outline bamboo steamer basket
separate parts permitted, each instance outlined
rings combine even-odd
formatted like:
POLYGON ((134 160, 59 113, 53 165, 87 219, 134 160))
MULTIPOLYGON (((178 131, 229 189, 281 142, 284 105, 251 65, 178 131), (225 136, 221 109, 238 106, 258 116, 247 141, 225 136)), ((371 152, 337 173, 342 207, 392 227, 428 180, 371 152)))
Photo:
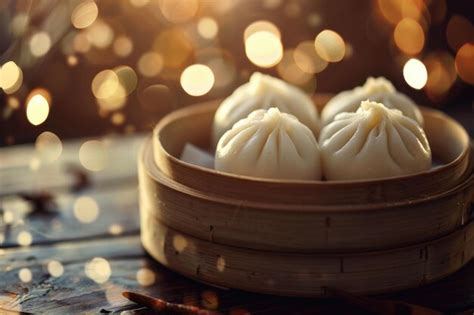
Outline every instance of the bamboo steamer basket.
MULTIPOLYGON (((377 293, 411 287, 436 280, 456 271, 472 258, 474 250, 474 230, 470 207, 474 193, 473 163, 469 158, 469 137, 458 123, 436 110, 421 109, 426 123, 424 127, 434 155, 442 164, 426 172, 408 176, 366 181, 295 181, 258 179, 227 174, 185 163, 178 158, 185 144, 189 142, 208 149, 213 115, 220 102, 216 101, 186 108, 168 115, 157 126, 152 137, 144 144, 139 161, 139 182, 142 242, 146 250, 156 259, 169 268, 192 278, 217 285, 264 293, 298 296, 323 296, 325 287, 331 286, 357 293, 377 293)), ((314 99, 317 105, 324 104, 326 97, 314 99)))
POLYGON ((472 181, 472 167, 469 163, 469 138, 463 128, 453 120, 440 112, 432 110, 423 110, 426 125, 425 130, 434 153, 444 164, 424 173, 381 180, 365 181, 286 181, 257 179, 223 173, 185 163, 177 158, 186 142, 190 142, 205 148, 209 145, 212 118, 218 102, 211 102, 172 113, 159 123, 152 138, 152 144, 148 144, 142 153, 140 169, 140 189, 144 192, 142 200, 153 216, 171 228, 201 239, 238 247, 266 250, 304 253, 357 250, 371 250, 398 247, 430 240, 454 231, 467 221, 471 199, 472 181))

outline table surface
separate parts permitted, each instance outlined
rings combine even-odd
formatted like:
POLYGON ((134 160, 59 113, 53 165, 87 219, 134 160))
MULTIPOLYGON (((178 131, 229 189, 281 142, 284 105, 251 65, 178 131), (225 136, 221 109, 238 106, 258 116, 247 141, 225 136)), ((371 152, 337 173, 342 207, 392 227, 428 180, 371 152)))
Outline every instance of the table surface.
MULTIPOLYGON (((149 257, 140 245, 139 215, 137 197, 136 154, 144 136, 104 137, 106 163, 102 171, 92 172, 83 169, 78 156, 80 146, 86 139, 75 140, 63 143, 63 150, 59 160, 53 163, 44 163, 32 144, 0 149, 0 243, 0 315, 19 312, 58 314, 81 313, 115 313, 128 312, 144 314, 150 311, 123 298, 121 292, 128 290, 158 297, 170 302, 191 304, 216 309, 224 314, 365 314, 356 307, 334 299, 311 299, 275 297, 212 287, 192 281, 168 270, 149 257), (48 195, 54 197, 47 210, 40 207, 48 202, 48 195), (82 204, 89 208, 78 207, 82 204)), ((415 289, 379 296, 425 306, 451 313, 458 313, 474 308, 474 261, 455 274, 441 281, 415 289)))

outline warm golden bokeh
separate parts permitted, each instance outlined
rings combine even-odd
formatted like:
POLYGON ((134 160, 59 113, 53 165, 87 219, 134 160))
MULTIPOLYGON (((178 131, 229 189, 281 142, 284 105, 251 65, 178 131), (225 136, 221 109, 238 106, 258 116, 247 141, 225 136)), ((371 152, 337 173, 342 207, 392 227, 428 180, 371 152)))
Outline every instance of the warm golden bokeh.
POLYGON ((94 140, 90 140, 83 143, 80 148, 79 153, 79 159, 83 167, 84 167, 88 170, 93 171, 100 171, 104 168, 107 161, 107 151, 105 145, 102 141, 94 140))
POLYGON ((204 17, 199 20, 199 21, 197 25, 197 28, 200 35, 204 38, 208 39, 212 39, 216 37, 218 32, 218 25, 215 19, 214 19, 210 17, 204 17))
POLYGON ((283 47, 279 37, 272 33, 268 31, 258 31, 249 36, 245 41, 245 51, 247 56, 252 63, 260 67, 265 68, 269 68, 275 66, 282 59, 283 55, 283 47))
POLYGON ((328 62, 336 62, 340 61, 344 58, 345 52, 345 45, 344 41, 340 35, 334 31, 326 29, 320 32, 316 37, 314 43, 317 52, 320 57, 324 60, 328 62))
POLYGON ((136 279, 138 283, 142 286, 150 286, 154 284, 156 280, 156 277, 155 272, 148 268, 141 268, 137 271, 136 275, 136 279))
POLYGON ((277 71, 280 77, 286 81, 292 84, 298 85, 302 85, 309 81, 313 76, 311 73, 305 72, 298 67, 295 61, 294 54, 294 50, 290 49, 285 51, 281 61, 277 66, 277 71))
POLYGON ((200 96, 205 94, 209 92, 213 86, 215 81, 214 75, 212 71, 208 66, 200 64, 195 64, 186 68, 183 72, 181 76, 180 81, 182 87, 189 95, 196 96, 200 96))
POLYGON ((424 32, 421 26, 414 20, 410 18, 403 18, 397 25, 394 30, 393 38, 396 44, 399 49, 406 54, 413 55, 419 54, 422 50, 424 46, 425 41, 425 37, 424 32))
POLYGON ((64 268, 61 262, 60 262, 56 260, 52 260, 48 262, 47 267, 48 273, 53 277, 60 277, 64 272, 64 268))
POLYGON ((37 126, 45 122, 49 114, 49 105, 47 99, 41 94, 32 94, 29 98, 26 109, 26 113, 28 121, 33 125, 37 126))
POLYGON ((38 136, 36 140, 35 145, 36 150, 42 162, 52 163, 58 159, 62 152, 62 143, 58 136, 51 132, 45 131, 38 136))
POLYGON ((169 21, 175 23, 182 23, 187 21, 191 19, 196 15, 199 5, 197 0, 158 0, 159 7, 164 17, 169 21))
POLYGON ((465 43, 457 52, 455 60, 456 70, 460 78, 467 83, 474 85, 474 43, 465 43))
POLYGON ((87 277, 100 284, 108 281, 112 273, 111 267, 109 263, 105 258, 97 257, 86 263, 84 271, 87 277))
POLYGON ((328 62, 322 59, 317 53, 313 42, 308 40, 302 42, 295 48, 293 56, 296 64, 302 71, 313 74, 321 72, 328 66, 328 62))
POLYGON ((281 34, 277 26, 271 22, 269 21, 263 20, 259 20, 248 25, 244 31, 244 41, 248 39, 252 34, 263 31, 269 32, 275 35, 279 39, 281 38, 281 34))
POLYGON ((446 30, 446 37, 449 45, 454 52, 458 51, 461 47, 463 45, 468 42, 474 42, 474 27, 472 23, 466 18, 462 16, 458 15, 453 15, 450 19, 447 25, 446 30))
POLYGON ((427 70, 424 64, 418 59, 412 58, 406 62, 404 66, 403 71, 404 78, 408 85, 415 89, 422 89, 427 82, 428 77, 427 70))
POLYGON ((23 73, 20 67, 13 61, 8 61, 0 67, 0 88, 4 90, 6 94, 11 94, 17 91, 21 87, 23 80, 23 73))
POLYGON ((74 27, 78 29, 83 29, 89 27, 97 19, 99 11, 96 3, 92 0, 85 0, 87 1, 80 2, 73 11, 71 17, 71 21, 74 27))
POLYGON ((429 54, 424 60, 428 74, 428 79, 425 88, 428 97, 433 100, 436 101, 440 100, 449 91, 456 80, 457 75, 454 64, 454 59, 448 52, 440 51, 429 54))
POLYGON ((73 209, 74 215, 79 222, 84 223, 91 223, 95 221, 98 217, 100 211, 97 203, 92 197, 86 196, 81 196, 76 199, 74 203, 74 207, 73 209))
POLYGON ((150 51, 145 53, 139 58, 137 66, 138 70, 143 76, 148 77, 152 77, 156 76, 160 73, 163 68, 164 63, 163 58, 160 54, 152 51, 150 51))
POLYGON ((28 283, 32 281, 32 273, 30 269, 28 268, 21 268, 19 271, 18 276, 21 282, 26 283, 28 283))
POLYGON ((36 57, 41 57, 43 56, 50 50, 51 46, 51 39, 48 33, 44 32, 36 32, 30 39, 29 44, 30 50, 32 55, 36 57))

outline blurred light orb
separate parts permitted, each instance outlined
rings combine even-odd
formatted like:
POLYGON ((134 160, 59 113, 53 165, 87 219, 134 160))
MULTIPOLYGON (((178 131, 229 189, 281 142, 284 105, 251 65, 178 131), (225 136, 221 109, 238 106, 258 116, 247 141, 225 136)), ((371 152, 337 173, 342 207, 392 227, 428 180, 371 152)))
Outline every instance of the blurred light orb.
POLYGON ((81 163, 87 170, 94 171, 99 171, 103 169, 107 161, 107 151, 105 145, 102 141, 94 140, 85 141, 81 146, 79 150, 79 159, 81 163))
POLYGON ((415 89, 422 89, 426 84, 428 79, 428 75, 427 70, 424 64, 418 59, 413 58, 408 60, 404 66, 403 71, 404 78, 408 85, 415 89))
POLYGON ((165 30, 158 35, 153 44, 153 51, 161 55, 164 67, 177 68, 181 69, 191 59, 194 49, 191 37, 180 28, 173 28, 165 30))
POLYGON ((104 283, 111 277, 112 271, 109 263, 106 259, 99 257, 95 257, 90 261, 86 263, 85 268, 85 275, 94 281, 99 284, 104 283))
POLYGON ((74 50, 79 53, 85 53, 89 51, 91 47, 91 44, 85 32, 81 32, 77 34, 74 37, 72 45, 74 50))
POLYGON ((287 16, 291 18, 295 18, 299 16, 301 13, 301 7, 299 3, 297 2, 289 2, 284 8, 284 12, 286 15, 287 16))
POLYGON ((78 58, 74 55, 71 55, 67 56, 67 64, 72 67, 76 66, 78 63, 78 58))
POLYGON ((88 27, 86 31, 87 37, 90 43, 94 46, 100 49, 104 49, 111 45, 114 38, 114 32, 112 28, 108 24, 98 18, 92 25, 88 27))
POLYGON ((177 234, 173 236, 172 245, 173 243, 173 248, 179 253, 183 252, 186 248, 188 246, 188 242, 186 238, 182 235, 181 234, 177 234))
POLYGON ((30 233, 26 231, 22 231, 18 234, 17 239, 17 243, 21 246, 30 246, 32 243, 33 239, 31 233, 30 233))
POLYGON ((405 0, 377 0, 378 7, 380 11, 380 12, 385 19, 392 24, 397 24, 402 18, 402 6, 404 1, 407 1, 405 0))
POLYGON ((42 124, 47 118, 49 114, 49 105, 47 100, 42 94, 36 94, 31 97, 27 103, 26 113, 28 121, 35 126, 42 124))
POLYGON ((56 161, 62 153, 62 143, 58 136, 51 132, 45 131, 38 136, 35 142, 35 147, 37 152, 39 156, 42 161, 50 163, 56 161))
POLYGON ((100 72, 93 78, 91 88, 94 96, 99 99, 103 99, 111 97, 116 93, 119 88, 120 83, 117 75, 115 71, 107 69, 100 72))
POLYGON ((150 286, 154 284, 156 280, 156 276, 154 272, 151 270, 147 268, 141 268, 137 271, 136 275, 136 279, 138 283, 142 286, 150 286))
POLYGON ((60 277, 64 272, 64 268, 60 261, 54 260, 50 260, 47 265, 47 269, 49 273, 52 277, 60 277))
POLYGON ((216 263, 216 267, 219 272, 223 272, 225 271, 226 263, 226 262, 223 256, 218 256, 216 263))
POLYGON ((11 94, 17 91, 21 87, 23 80, 23 73, 20 67, 18 67, 16 63, 12 61, 8 61, 0 67, 0 88, 4 90, 6 94, 11 94))
POLYGON ((128 99, 127 94, 125 87, 120 83, 117 88, 113 94, 108 97, 104 98, 99 98, 95 100, 99 106, 99 113, 102 117, 106 116, 108 112, 117 110, 121 108, 126 105, 128 99))
POLYGON ((270 32, 266 31, 260 31, 255 33, 254 33, 247 38, 245 42, 245 51, 248 58, 252 63, 260 67, 265 68, 269 68, 275 66, 282 59, 283 55, 283 47, 281 42, 279 38, 274 34, 270 32))
POLYGON ((118 235, 122 234, 123 230, 123 227, 119 224, 114 224, 110 225, 108 230, 110 234, 114 235, 118 235))
POLYGON ((142 7, 146 5, 151 1, 149 0, 130 0, 130 4, 136 7, 142 7))
POLYGON ((419 23, 414 20, 410 18, 404 18, 396 26, 393 34, 395 43, 400 50, 406 54, 411 55, 415 55, 421 52, 424 46, 425 41, 425 37, 424 32, 422 28, 419 23))
POLYGON ((135 89, 137 85, 138 80, 137 76, 135 72, 131 67, 124 65, 117 67, 113 70, 116 74, 120 84, 122 85, 125 91, 126 95, 128 95, 132 93, 135 89))
POLYGON ((19 37, 23 35, 27 29, 29 25, 29 17, 27 13, 19 13, 15 15, 10 24, 12 33, 17 37, 19 37))
POLYGON ((275 9, 279 7, 282 4, 283 0, 263 0, 263 7, 267 9, 275 9))
POLYGON ((99 214, 99 207, 96 201, 92 197, 86 196, 80 196, 75 200, 73 209, 74 215, 79 222, 84 223, 90 223, 94 222, 97 218, 99 214))
POLYGON ((456 70, 459 76, 464 82, 474 85, 474 43, 465 43, 458 51, 455 58, 455 62, 456 70))
POLYGON ((88 0, 80 3, 76 6, 71 15, 71 19, 72 25, 78 29, 83 29, 88 27, 94 23, 98 16, 99 11, 96 3, 92 0, 88 0))
POLYGON ((133 50, 133 43, 131 39, 129 37, 125 36, 120 36, 118 37, 117 37, 113 44, 113 48, 114 52, 117 56, 123 57, 127 57, 133 50))
POLYGON ((320 32, 316 37, 314 43, 317 52, 320 57, 324 60, 328 62, 336 62, 340 61, 344 58, 345 52, 345 45, 344 41, 340 35, 334 31, 326 29, 320 32))
POLYGON ((36 157, 32 157, 29 163, 29 167, 31 171, 37 171, 41 165, 41 162, 38 157, 34 156, 36 157))
POLYGON ((301 68, 297 66, 294 55, 295 51, 292 49, 286 50, 283 56, 281 62, 277 66, 277 71, 279 75, 282 79, 295 85, 302 85, 309 81, 313 76, 313 75, 307 72, 304 72, 301 68))
POLYGON ((212 18, 208 17, 204 17, 199 20, 197 27, 198 33, 204 38, 208 39, 212 39, 216 37, 218 32, 218 25, 216 21, 212 18))
POLYGON ((32 273, 30 269, 28 268, 21 268, 19 271, 18 276, 21 282, 26 283, 28 283, 32 281, 32 273))
POLYGON ((425 88, 428 97, 435 101, 439 100, 443 95, 447 93, 455 81, 457 76, 454 64, 454 58, 448 52, 442 51, 440 52, 435 52, 428 55, 424 61, 428 72, 428 79, 425 88))
POLYGON ((163 15, 168 21, 175 23, 180 23, 185 22, 191 19, 196 15, 198 8, 198 0, 158 0, 158 4, 163 15))
POLYGON ((448 43, 452 50, 456 52, 467 42, 474 42, 474 27, 472 23, 466 18, 462 16, 458 15, 453 15, 450 19, 447 25, 446 30, 446 35, 448 43))
POLYGON ((20 108, 20 103, 17 97, 11 96, 7 98, 7 105, 11 108, 15 110, 20 108))
POLYGON ((315 12, 308 15, 307 22, 309 26, 315 28, 322 24, 322 19, 321 15, 315 12))
POLYGON ((269 21, 265 20, 260 20, 255 22, 254 22, 247 26, 244 32, 244 41, 246 41, 249 37, 255 33, 263 31, 269 32, 273 34, 279 39, 281 39, 281 34, 277 26, 269 21))
POLYGON ((312 74, 321 72, 328 66, 328 62, 322 59, 317 53, 315 49, 314 43, 311 41, 304 41, 296 46, 293 54, 294 60, 297 66, 303 71, 312 74))
POLYGON ((48 33, 42 31, 36 33, 30 38, 29 45, 30 50, 33 56, 38 57, 44 56, 49 50, 51 47, 51 39, 48 33))
POLYGON ((139 59, 137 67, 139 72, 146 77, 153 77, 159 74, 163 68, 164 63, 163 58, 160 54, 152 51, 150 51, 143 54, 139 59))
POLYGON ((214 58, 205 63, 210 67, 214 74, 215 78, 215 88, 223 88, 229 86, 234 80, 236 76, 236 70, 234 62, 231 55, 227 58, 224 57, 220 58, 214 58))
POLYGON ((215 80, 214 75, 212 71, 208 66, 200 64, 195 64, 186 68, 181 75, 180 80, 181 85, 185 92, 192 96, 199 96, 204 95, 210 91, 214 84, 215 80))
POLYGON ((125 117, 123 113, 114 113, 111 117, 111 122, 115 125, 122 125, 125 121, 125 117))

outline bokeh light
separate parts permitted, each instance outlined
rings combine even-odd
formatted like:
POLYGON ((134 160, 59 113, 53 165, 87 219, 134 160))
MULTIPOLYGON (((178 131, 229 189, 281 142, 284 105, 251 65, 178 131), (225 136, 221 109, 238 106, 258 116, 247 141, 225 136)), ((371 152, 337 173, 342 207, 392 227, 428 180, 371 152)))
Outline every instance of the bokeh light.
POLYGON ((99 207, 96 201, 92 197, 86 196, 80 196, 75 200, 73 209, 74 215, 79 222, 84 223, 91 223, 95 221, 98 217, 99 213, 99 207))
POLYGON ((90 140, 83 143, 80 148, 79 153, 79 159, 81 163, 87 170, 94 171, 100 171, 104 168, 107 161, 107 151, 105 145, 102 141, 94 140, 90 140))
POLYGON ((6 94, 11 94, 17 91, 21 86, 23 79, 23 73, 20 67, 13 61, 8 61, 0 67, 0 88, 4 90, 6 94))
POLYGON ((159 7, 164 17, 169 21, 175 23, 180 23, 188 21, 196 15, 198 8, 198 0, 158 0, 159 7))
POLYGON ((299 44, 294 51, 293 56, 296 64, 302 71, 313 74, 321 72, 328 66, 328 62, 319 57, 315 49, 314 43, 311 41, 304 41, 299 44))
POLYGON ((277 26, 269 21, 265 20, 259 20, 248 25, 244 31, 244 41, 246 41, 249 37, 255 33, 264 31, 269 32, 273 34, 279 39, 281 38, 281 34, 277 26))
POLYGON ((114 32, 112 28, 105 22, 99 19, 97 19, 94 23, 86 29, 86 35, 89 42, 94 46, 100 49, 104 49, 111 45, 114 38, 114 32))
POLYGON ((87 0, 78 4, 72 13, 71 17, 71 21, 74 27, 78 29, 83 29, 89 27, 97 19, 99 12, 97 5, 93 0, 87 0))
POLYGON ((314 76, 307 72, 305 72, 296 64, 294 54, 294 50, 290 49, 286 50, 281 61, 277 66, 277 71, 280 76, 286 81, 292 84, 298 85, 302 85, 309 81, 314 76))
POLYGON ((163 58, 160 54, 152 51, 143 54, 140 58, 137 65, 139 73, 146 77, 153 77, 159 74, 161 71, 164 65, 163 58))
POLYGON ((48 273, 53 277, 60 277, 64 272, 64 268, 61 262, 60 262, 56 260, 52 260, 48 262, 47 267, 48 273))
POLYGON ((132 53, 133 49, 133 43, 132 41, 129 37, 125 36, 120 36, 115 39, 115 40, 113 44, 113 49, 116 55, 122 57, 126 57, 130 55, 132 53))
POLYGON ((153 43, 153 50, 162 57, 163 66, 169 68, 182 68, 192 57, 194 49, 191 39, 188 34, 179 28, 171 28, 163 31, 159 34, 153 43))
POLYGON ((316 37, 314 43, 317 52, 320 57, 324 60, 328 62, 336 62, 340 61, 344 58, 345 52, 345 45, 344 41, 341 36, 337 33, 331 30, 322 30, 316 37))
POLYGON ((151 270, 147 268, 141 268, 137 271, 136 276, 137 282, 142 286, 150 286, 154 284, 156 280, 156 276, 154 272, 151 270))
POLYGON ((173 243, 173 248, 179 253, 183 252, 186 248, 188 246, 188 242, 186 238, 182 235, 178 234, 173 237, 172 245, 173 243))
POLYGON ((474 43, 465 43, 457 52, 455 60, 456 70, 460 78, 467 83, 474 85, 474 43))
POLYGON ((213 18, 209 17, 204 17, 199 20, 197 27, 198 33, 204 38, 208 39, 212 39, 216 37, 218 32, 218 25, 216 21, 213 18))
POLYGON ((180 81, 182 87, 189 95, 196 96, 200 96, 205 94, 209 92, 213 86, 215 81, 214 75, 212 71, 208 66, 200 64, 195 64, 186 68, 183 72, 181 76, 180 81))
POLYGON ((30 246, 32 243, 33 239, 31 233, 30 233, 27 231, 22 231, 18 234, 17 239, 17 243, 21 246, 30 246))
POLYGON ((267 68, 271 67, 277 64, 282 59, 283 55, 283 48, 282 44, 280 40, 275 34, 268 31, 258 31, 249 36, 245 41, 245 51, 247 56, 251 62, 260 67, 267 68))
POLYGON ((35 143, 35 147, 38 154, 41 160, 48 163, 54 162, 58 159, 62 152, 62 143, 58 136, 51 132, 45 131, 38 136, 35 143))
POLYGON ((117 75, 115 71, 107 69, 100 72, 93 78, 91 87, 93 93, 96 98, 100 99, 104 99, 112 97, 118 91, 120 83, 117 75))
POLYGON ((94 281, 99 284, 104 283, 109 279, 112 273, 112 270, 109 263, 106 259, 99 257, 95 257, 90 261, 86 263, 85 268, 85 275, 94 281))
POLYGON ((427 70, 424 64, 418 59, 412 58, 407 61, 404 66, 403 70, 403 74, 404 78, 408 85, 415 89, 422 89, 427 82, 428 77, 427 70))
POLYGON ((219 272, 224 272, 226 267, 226 262, 223 256, 218 256, 216 263, 216 267, 219 272))
POLYGON ((30 50, 33 56, 38 57, 44 56, 50 49, 51 47, 51 39, 48 33, 44 32, 38 32, 33 35, 30 40, 29 43, 30 50))
POLYGON ((49 107, 48 100, 41 94, 33 94, 29 99, 27 103, 26 113, 28 121, 33 125, 37 126, 45 122, 49 114, 49 107))
POLYGON ((28 268, 21 268, 19 271, 18 276, 21 282, 26 283, 28 283, 32 281, 32 273, 30 269, 28 268))
POLYGON ((118 235, 122 234, 123 230, 123 229, 122 225, 118 224, 113 224, 111 225, 110 225, 108 230, 110 234, 114 235, 118 235))
POLYGON ((10 24, 12 33, 17 37, 19 37, 23 35, 26 31, 29 25, 30 18, 29 17, 27 13, 19 13, 14 16, 14 17, 10 24))
POLYGON ((469 42, 472 43, 474 42, 474 27, 472 23, 466 18, 462 16, 458 15, 453 15, 450 19, 447 25, 446 30, 446 35, 447 41, 449 45, 454 52, 458 51, 464 44, 469 42))
POLYGON ((424 32, 422 28, 415 20, 408 18, 403 18, 397 25, 394 31, 394 40, 398 48, 403 52, 410 55, 415 55, 420 53, 424 46, 425 40, 424 32))
POLYGON ((448 52, 442 51, 430 53, 423 61, 427 69, 428 75, 428 79, 425 88, 427 95, 431 100, 436 101, 440 100, 444 95, 448 93, 450 89, 455 82, 457 76, 454 64, 454 59, 448 52))

